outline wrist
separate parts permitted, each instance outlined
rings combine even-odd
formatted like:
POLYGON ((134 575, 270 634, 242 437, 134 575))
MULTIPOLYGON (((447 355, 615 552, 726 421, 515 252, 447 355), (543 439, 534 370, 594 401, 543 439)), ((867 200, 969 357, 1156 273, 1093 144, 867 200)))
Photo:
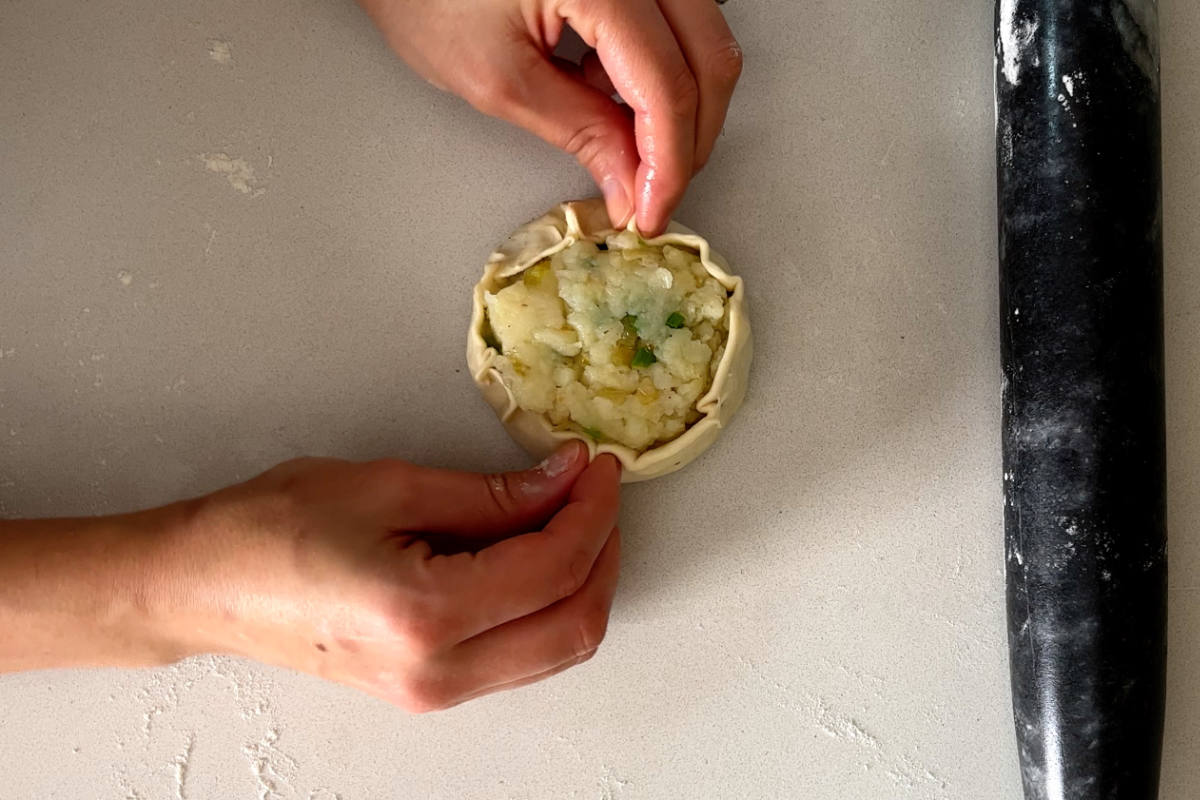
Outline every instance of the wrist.
POLYGON ((261 585, 247 578, 247 568, 272 558, 254 543, 256 538, 237 512, 241 497, 228 490, 204 497, 183 501, 140 514, 132 521, 147 549, 139 556, 141 566, 138 587, 140 599, 127 624, 139 631, 143 641, 166 662, 202 653, 223 653, 261 658, 255 650, 255 637, 242 605, 261 590, 261 585))
POLYGON ((125 583, 125 590, 115 591, 110 600, 114 629, 127 632, 135 648, 149 664, 170 663, 192 655, 219 649, 212 640, 206 619, 196 601, 198 571, 189 547, 196 511, 202 501, 188 500, 111 519, 111 524, 119 530, 109 535, 118 545, 128 570, 118 569, 115 578, 125 583))
POLYGON ((96 518, 21 520, 0 523, 0 626, 7 634, 0 642, 0 671, 90 665, 134 666, 169 663, 193 652, 170 623, 169 605, 163 602, 164 591, 173 584, 171 559, 167 557, 172 530, 186 509, 177 505, 137 513, 96 518))
MULTIPOLYGON (((258 493, 242 485, 155 510, 144 523, 153 549, 147 556, 144 587, 145 613, 140 621, 148 641, 174 659, 202 653, 222 653, 275 662, 280 661, 271 646, 280 622, 290 616, 269 588, 284 577, 287 553, 280 551, 273 518, 278 512, 271 502, 261 503, 258 493)), ((291 629, 294 619, 281 627, 291 629)))

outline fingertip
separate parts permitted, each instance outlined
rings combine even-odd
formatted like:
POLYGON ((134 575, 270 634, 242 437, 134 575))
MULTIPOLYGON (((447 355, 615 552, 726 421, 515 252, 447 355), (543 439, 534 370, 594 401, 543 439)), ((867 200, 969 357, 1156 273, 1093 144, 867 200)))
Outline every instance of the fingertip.
POLYGON ((600 469, 604 470, 613 474, 614 478, 619 480, 622 470, 622 466, 620 461, 617 457, 610 453, 601 453, 593 462, 593 464, 598 464, 600 469))
POLYGON ((540 472, 550 479, 556 479, 567 473, 572 472, 578 475, 587 465, 587 448, 582 441, 575 439, 566 442, 535 467, 534 471, 540 472))
POLYGON ((637 227, 640 234, 646 238, 652 238, 662 234, 665 226, 658 217, 649 212, 640 212, 637 216, 637 227))
POLYGON ((685 187, 669 191, 665 190, 661 179, 657 178, 653 170, 646 170, 644 175, 639 176, 640 186, 638 196, 636 220, 638 229, 643 237, 651 238, 664 232, 670 220, 670 215, 681 197, 685 187))
POLYGON ((619 471, 621 467, 619 459, 613 453, 602 453, 594 460, 607 464, 611 464, 619 471))
POLYGON ((589 451, 587 446, 582 440, 576 439, 571 439, 565 443, 560 449, 566 452, 569 458, 572 468, 577 466, 581 469, 585 468, 589 462, 589 451))
POLYGON ((611 454, 603 453, 593 459, 573 486, 572 497, 576 499, 590 498, 595 499, 605 498, 603 503, 615 502, 619 494, 621 466, 617 458, 611 454))
POLYGON ((644 208, 637 213, 637 227, 640 234, 645 238, 652 238, 661 235, 666 229, 668 222, 667 216, 661 212, 650 210, 644 208))

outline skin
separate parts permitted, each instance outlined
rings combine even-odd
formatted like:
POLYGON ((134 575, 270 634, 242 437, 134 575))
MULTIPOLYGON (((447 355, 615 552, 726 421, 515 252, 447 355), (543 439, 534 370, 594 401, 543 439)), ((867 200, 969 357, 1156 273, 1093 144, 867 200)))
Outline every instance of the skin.
POLYGON ((0 661, 0 671, 91 665, 154 666, 199 653, 231 653, 303 671, 361 689, 415 713, 442 709, 481 695, 542 679, 591 658, 604 636, 619 571, 619 464, 609 455, 587 464, 587 449, 575 441, 532 470, 492 476, 426 468, 399 461, 356 463, 316 458, 287 462, 245 483, 155 510, 102 518, 0 521, 0 661))
POLYGON ((634 215, 641 232, 651 236, 663 231, 693 175, 709 160, 742 67, 742 52, 713 0, 369 0, 359 0, 394 49, 414 70, 438 87, 456 93, 483 112, 519 125, 577 158, 603 191, 611 220, 622 226, 634 215), (593 49, 578 67, 552 58, 566 23, 593 49), (611 99, 614 88, 627 105, 611 99))

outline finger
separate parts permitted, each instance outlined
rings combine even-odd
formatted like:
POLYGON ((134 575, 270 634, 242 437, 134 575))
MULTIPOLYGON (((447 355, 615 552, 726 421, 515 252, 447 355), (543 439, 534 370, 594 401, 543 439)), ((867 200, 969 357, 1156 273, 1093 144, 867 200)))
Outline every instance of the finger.
POLYGON ((590 46, 594 47, 616 89, 635 112, 635 135, 640 158, 635 187, 636 224, 646 236, 662 231, 682 196, 693 171, 698 89, 687 62, 660 8, 651 0, 596 0, 570 4, 564 9, 569 23, 590 46))
POLYGON ((486 474, 427 468, 413 468, 405 463, 405 473, 393 477, 387 512, 389 525, 397 531, 421 534, 443 534, 470 538, 479 537, 498 538, 539 529, 566 501, 572 486, 587 466, 587 447, 578 441, 569 441, 537 466, 525 471, 494 474, 486 474))
POLYGON ((707 161, 723 125, 732 94, 742 70, 742 52, 716 3, 711 0, 659 0, 659 5, 679 44, 697 82, 699 94, 697 116, 694 170, 699 171, 707 161))
POLYGON ((510 683, 473 690, 465 694, 448 695, 443 693, 458 683, 444 680, 444 676, 433 674, 432 680, 416 681, 411 685, 398 686, 390 682, 382 684, 352 679, 335 678, 341 682, 415 713, 425 713, 446 710, 484 695, 512 689, 548 678, 587 660, 591 656, 584 656, 565 662, 540 673, 510 683))
POLYGON ((589 466, 572 486, 568 502, 541 530, 503 540, 477 552, 429 559, 425 584, 450 594, 438 603, 441 618, 426 620, 444 643, 457 643, 502 624, 536 612, 578 592, 587 581, 597 557, 616 524, 619 508, 619 467, 614 456, 602 455, 589 466))
POLYGON ((519 688, 523 686, 542 681, 589 660, 593 654, 581 655, 536 674, 527 676, 510 682, 478 689, 471 693, 456 700, 451 701, 449 707, 462 704, 486 695, 519 688))
POLYGON ((599 91, 612 98, 616 91, 594 51, 589 51, 579 63, 555 56, 550 57, 551 63, 565 74, 599 91))
POLYGON ((593 50, 585 54, 579 66, 583 79, 587 84, 611 97, 617 91, 599 59, 598 55, 593 50))
POLYGON ((632 215, 638 153, 632 128, 626 115, 608 94, 591 87, 572 75, 578 71, 559 69, 534 47, 521 50, 510 78, 488 93, 488 98, 475 103, 481 110, 522 127, 573 156, 587 169, 605 197, 607 210, 615 227, 623 227, 632 215))
POLYGON ((456 646, 437 662, 434 694, 449 705, 485 694, 526 684, 549 676, 589 658, 600 645, 606 632, 609 615, 618 580, 620 553, 620 533, 615 528, 608 537, 587 580, 577 593, 545 609, 484 632, 456 646))

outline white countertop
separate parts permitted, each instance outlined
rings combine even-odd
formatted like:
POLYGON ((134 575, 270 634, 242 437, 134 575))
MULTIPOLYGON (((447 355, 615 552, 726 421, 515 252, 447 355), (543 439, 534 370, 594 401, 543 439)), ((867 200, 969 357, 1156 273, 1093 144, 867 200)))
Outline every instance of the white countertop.
MULTIPOLYGON (((991 7, 987 0, 732 0, 724 7, 748 63, 717 153, 676 216, 722 249, 747 281, 757 348, 749 400, 719 444, 683 473, 624 491, 624 573, 607 640, 596 659, 546 683, 417 718, 347 688, 229 658, 199 658, 163 670, 38 672, 0 677, 0 798, 578 799, 801 798, 808 800, 1018 800, 1020 793, 1009 699, 1003 601, 991 7)), ((567 157, 423 84, 393 57, 350 0, 115 4, 9 0, 0 11, 0 516, 112 513, 208 491, 295 455, 390 456, 461 468, 496 469, 525 464, 467 376, 462 352, 471 290, 490 248, 514 227, 560 200, 592 193, 586 175, 567 157), (246 165, 240 181, 214 171, 219 153, 246 165)), ((1200 783, 1200 611, 1194 574, 1200 555, 1199 227, 1200 5, 1163 0, 1171 571, 1171 668, 1163 799, 1186 800, 1200 783)))

